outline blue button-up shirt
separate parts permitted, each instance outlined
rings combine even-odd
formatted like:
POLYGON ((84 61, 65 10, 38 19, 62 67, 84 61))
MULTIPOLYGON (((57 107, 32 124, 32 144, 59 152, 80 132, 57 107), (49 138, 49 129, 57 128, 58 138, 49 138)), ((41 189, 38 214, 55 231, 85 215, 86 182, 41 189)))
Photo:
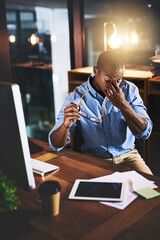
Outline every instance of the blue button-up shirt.
MULTIPOLYGON (((147 122, 146 129, 138 135, 134 135, 130 130, 119 108, 113 106, 109 99, 107 99, 104 114, 101 123, 95 123, 86 118, 82 117, 72 125, 68 135, 68 141, 70 138, 70 134, 76 125, 81 132, 84 141, 81 147, 82 152, 89 152, 95 154, 99 156, 108 158, 111 157, 115 157, 125 153, 131 150, 135 147, 134 143, 136 138, 146 139, 150 136, 152 129, 152 123, 146 111, 146 108, 143 104, 143 102, 139 94, 139 91, 136 85, 130 82, 123 79, 119 86, 123 92, 127 101, 128 101, 136 113, 146 118, 147 122)), ((92 86, 90 82, 94 76, 93 73, 86 82, 79 86, 75 88, 74 92, 69 93, 58 115, 57 120, 58 120, 54 127, 49 134, 49 143, 51 148, 56 151, 59 151, 63 148, 55 148, 51 143, 50 138, 50 134, 55 130, 60 127, 63 123, 64 117, 64 109, 72 102, 78 105, 81 98, 84 93, 90 88, 90 90, 83 98, 81 104, 82 110, 88 114, 88 117, 94 117, 100 119, 104 106, 104 99, 92 86)))

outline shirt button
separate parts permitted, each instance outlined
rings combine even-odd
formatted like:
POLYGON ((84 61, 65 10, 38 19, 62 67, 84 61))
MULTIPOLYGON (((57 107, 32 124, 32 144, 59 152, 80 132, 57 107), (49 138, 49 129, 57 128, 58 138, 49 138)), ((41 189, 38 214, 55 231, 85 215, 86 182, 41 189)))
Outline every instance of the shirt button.
POLYGON ((107 118, 104 119, 107 120, 107 118))
POLYGON ((106 135, 109 136, 109 134, 106 135))

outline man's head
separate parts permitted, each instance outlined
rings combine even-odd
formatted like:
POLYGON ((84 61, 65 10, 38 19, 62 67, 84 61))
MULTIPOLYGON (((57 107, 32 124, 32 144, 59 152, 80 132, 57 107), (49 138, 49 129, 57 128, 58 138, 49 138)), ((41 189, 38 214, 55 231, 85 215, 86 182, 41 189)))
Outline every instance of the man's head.
POLYGON ((124 70, 124 64, 123 59, 120 53, 116 51, 103 51, 105 52, 101 53, 97 61, 97 68, 101 70, 106 69, 108 66, 108 71, 112 71, 115 72, 119 69, 120 71, 120 69, 124 70))
POLYGON ((103 92, 105 94, 108 82, 113 82, 118 85, 119 85, 123 76, 124 70, 124 64, 123 59, 120 53, 115 51, 106 51, 102 53, 101 53, 97 61, 97 66, 94 66, 94 70, 95 76, 94 81, 94 85, 99 92, 103 92))

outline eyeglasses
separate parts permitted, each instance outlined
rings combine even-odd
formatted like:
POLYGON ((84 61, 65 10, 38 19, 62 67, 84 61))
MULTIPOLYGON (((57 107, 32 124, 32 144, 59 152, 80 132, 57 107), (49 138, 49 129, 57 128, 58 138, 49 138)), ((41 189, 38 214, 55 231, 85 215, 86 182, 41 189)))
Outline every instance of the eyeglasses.
MULTIPOLYGON (((102 114, 100 118, 100 119, 92 117, 89 118, 87 113, 81 110, 80 109, 79 113, 82 117, 86 118, 95 123, 100 123, 104 114, 105 108, 107 97, 105 97, 104 106, 102 114)), ((90 91, 90 87, 82 96, 78 105, 80 107, 81 102, 83 98, 85 95, 86 94, 90 91)))

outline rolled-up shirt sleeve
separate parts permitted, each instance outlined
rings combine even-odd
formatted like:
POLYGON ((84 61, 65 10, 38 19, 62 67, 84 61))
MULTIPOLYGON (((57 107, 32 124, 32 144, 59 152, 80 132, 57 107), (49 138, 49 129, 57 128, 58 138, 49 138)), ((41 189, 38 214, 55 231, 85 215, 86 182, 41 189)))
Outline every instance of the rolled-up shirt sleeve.
POLYGON ((76 104, 79 99, 79 98, 75 100, 74 99, 74 94, 72 93, 70 93, 66 98, 64 103, 57 117, 57 121, 56 123, 52 129, 49 133, 48 138, 49 145, 52 150, 55 151, 59 151, 63 149, 70 139, 70 135, 73 130, 77 124, 76 123, 76 122, 73 123, 69 131, 66 144, 63 147, 59 148, 54 147, 54 146, 51 141, 51 137, 50 139, 52 132, 54 132, 56 130, 63 124, 64 120, 64 109, 72 102, 76 104))
POLYGON ((153 125, 153 124, 148 114, 147 115, 147 110, 143 103, 143 101, 141 97, 140 96, 138 88, 135 85, 132 89, 132 93, 130 94, 131 98, 132 98, 130 103, 132 107, 138 115, 143 116, 147 121, 147 125, 144 131, 139 134, 133 136, 137 137, 135 138, 148 139, 152 131, 153 125))
MULTIPOLYGON (((61 151, 59 150, 63 149, 64 146, 60 148, 57 148, 52 145, 51 138, 50 137, 52 133, 53 132, 60 127, 63 123, 63 119, 59 119, 53 128, 49 133, 48 139, 50 148, 54 151, 61 151)), ((69 138, 69 136, 67 139, 68 142, 69 138)))
POLYGON ((147 123, 147 125, 144 131, 137 135, 135 135, 136 138, 147 139, 148 139, 152 131, 152 129, 153 125, 151 121, 148 120, 147 123))

